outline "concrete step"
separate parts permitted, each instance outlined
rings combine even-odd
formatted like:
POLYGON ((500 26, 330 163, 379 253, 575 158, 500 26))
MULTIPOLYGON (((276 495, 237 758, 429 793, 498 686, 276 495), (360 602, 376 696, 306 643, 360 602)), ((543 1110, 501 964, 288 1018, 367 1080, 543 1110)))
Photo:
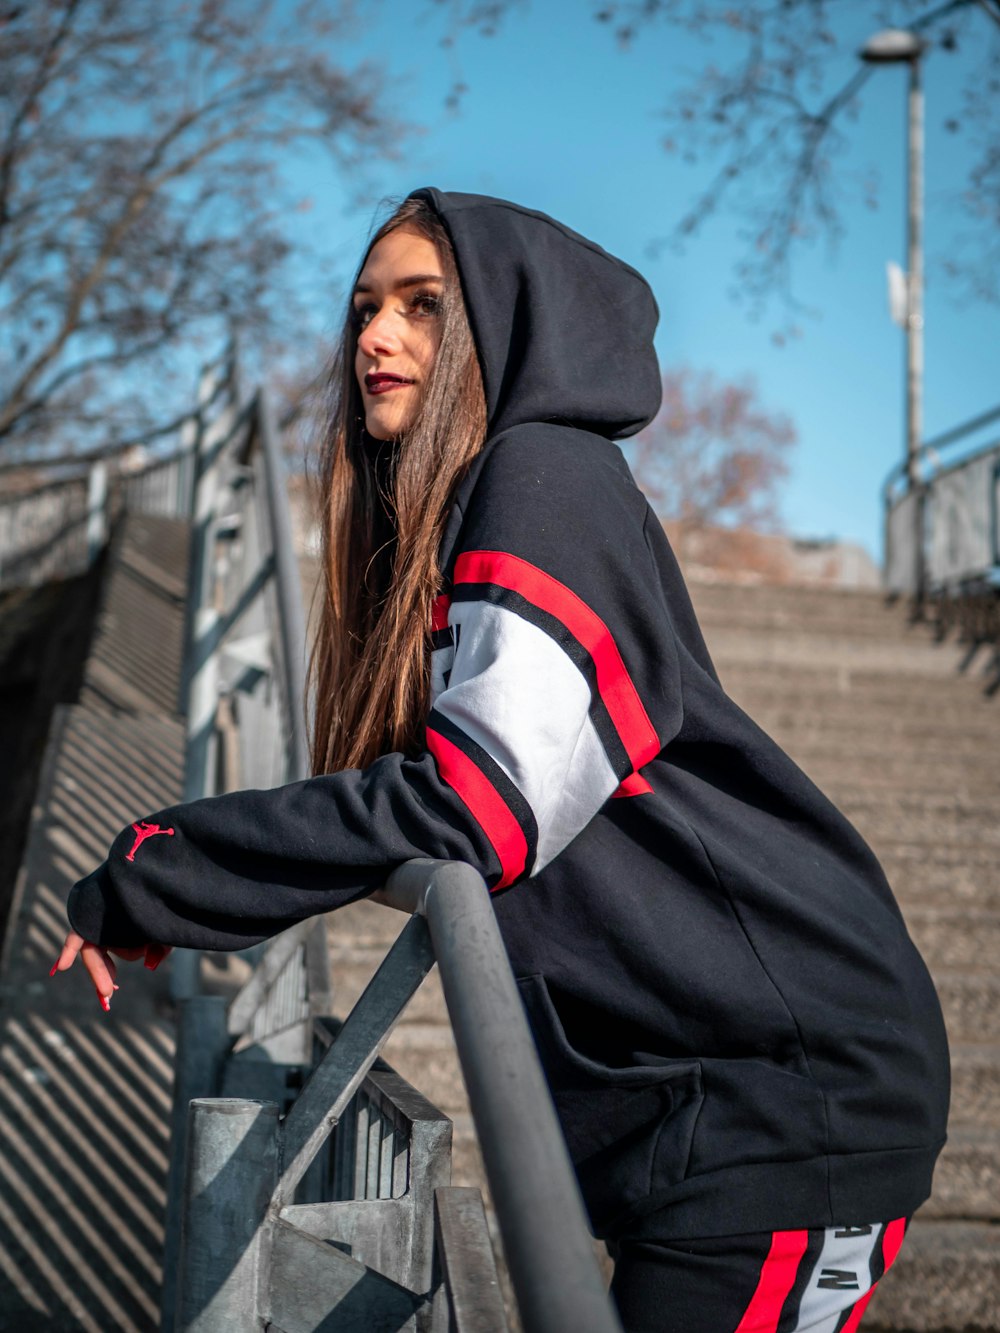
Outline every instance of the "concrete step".
POLYGON ((947 799, 924 795, 874 790, 866 793, 841 794, 836 804, 849 819, 878 846, 883 836, 911 830, 919 834, 920 840, 997 849, 1000 853, 1000 821, 993 816, 990 807, 976 801, 957 800, 950 804, 947 799))
POLYGON ((799 677, 802 685, 816 680, 841 692, 852 689, 856 675, 867 679, 895 677, 904 688, 939 689, 946 693, 962 687, 963 680, 977 676, 977 666, 962 672, 964 654, 958 645, 927 645, 911 640, 885 638, 881 636, 849 637, 841 633, 756 632, 745 627, 720 627, 711 630, 711 654, 717 670, 725 682, 738 679, 760 680, 765 686, 772 686, 777 679, 799 677))
POLYGON ((960 898, 979 891, 979 887, 997 880, 1000 855, 994 847, 932 839, 923 836, 921 829, 898 829, 881 837, 877 850, 883 865, 892 869, 893 874, 923 884, 940 886, 944 892, 957 894, 960 898))
POLYGON ((131 513, 117 536, 109 560, 108 573, 79 701, 97 711, 118 710, 172 713, 178 709, 180 684, 189 535, 189 525, 183 520, 131 513))
POLYGON ((941 1002, 950 1039, 953 1045, 964 1042, 992 1044, 994 1049, 1000 1044, 1000 973, 974 973, 937 969, 933 978, 941 1002))
POLYGON ((1000 736, 996 715, 968 706, 966 700, 929 699, 922 696, 909 700, 894 699, 889 692, 831 693, 812 688, 793 691, 792 685, 766 692, 750 685, 734 689, 729 681, 723 682, 728 694, 767 732, 817 747, 832 743, 859 747, 874 737, 895 748, 904 745, 923 751, 936 747, 947 750, 952 741, 963 749, 974 749, 976 737, 982 742, 1000 736))
POLYGON ((1000 1222, 1000 1134, 995 1127, 962 1124, 958 1122, 949 1125, 948 1140, 936 1166, 932 1196, 922 1208, 921 1216, 939 1220, 948 1219, 1000 1222))
POLYGON ((696 582, 691 580, 689 590, 698 616, 707 633, 716 626, 744 626, 752 630, 771 629, 781 632, 826 626, 834 627, 849 635, 872 633, 880 637, 911 635, 923 641, 933 638, 925 625, 912 625, 904 608, 889 605, 881 593, 782 587, 751 587, 696 582))
POLYGON ((944 1223, 926 1219, 921 1211, 911 1225, 902 1248, 891 1270, 885 1275, 867 1311, 863 1325, 865 1333, 995 1333, 1000 1327, 1000 1226, 966 1221, 944 1223))
POLYGON ((946 756, 930 754, 921 748, 887 747, 883 739, 880 754, 836 755, 815 746, 795 746, 792 756, 823 790, 830 792, 868 792, 881 789, 902 794, 907 792, 930 796, 943 790, 962 800, 1000 801, 1000 761, 990 753, 984 753, 981 738, 978 750, 946 756))
POLYGON ((994 869, 987 875, 978 876, 958 873, 945 874, 938 870, 898 866, 877 847, 881 862, 898 901, 905 911, 912 907, 928 906, 939 907, 968 907, 1000 910, 1000 856, 994 869))
POLYGON ((1000 912, 985 909, 950 907, 912 907, 906 913, 907 928, 933 974, 938 970, 951 971, 966 969, 973 974, 996 969, 1000 958, 1000 912))
MULTIPOLYGON (((953 1042, 951 1050, 952 1084, 951 1121, 954 1126, 992 1128, 1000 1151, 1000 1096, 1000 1044, 953 1042)), ((1000 1196, 996 1201, 998 1214, 1000 1214, 1000 1196)))

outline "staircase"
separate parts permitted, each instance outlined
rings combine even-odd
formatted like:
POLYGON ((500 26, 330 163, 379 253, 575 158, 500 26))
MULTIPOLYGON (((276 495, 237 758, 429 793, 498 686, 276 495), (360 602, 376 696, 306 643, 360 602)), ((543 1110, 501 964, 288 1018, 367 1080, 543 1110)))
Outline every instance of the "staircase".
MULTIPOLYGON (((937 1169, 934 1196, 920 1212, 899 1258, 869 1308, 864 1327, 872 1333, 989 1333, 1000 1328, 1000 966, 1000 699, 984 694, 986 662, 970 661, 965 645, 935 641, 928 627, 909 624, 906 612, 873 593, 699 584, 691 592, 723 683, 738 702, 773 735, 850 817, 877 850, 939 989, 953 1046, 953 1101, 950 1140, 937 1169)), ((385 1057, 455 1121, 455 1183, 485 1186, 440 990, 431 975, 392 1038, 385 1057)), ((358 995, 402 923, 371 903, 358 903, 331 916, 329 923, 337 1011, 343 1013, 358 995)))
MULTIPOLYGON (((0 965, 0 1331, 152 1333, 158 1326, 174 1034, 166 971, 152 973, 136 965, 123 965, 111 1013, 102 1013, 80 965, 65 975, 47 976, 66 932, 65 901, 72 882, 98 865, 116 833, 140 812, 180 799, 185 725, 177 712, 188 534, 185 522, 135 513, 126 518, 105 560, 97 619, 81 668, 61 630, 51 632, 50 655, 64 656, 63 675, 74 676, 71 694, 57 692, 0 965)), ((49 597, 84 584, 80 579, 39 590, 49 597)))
POLYGON ((774 736, 852 820, 877 851, 914 937, 931 970, 944 1007, 952 1050, 953 1084, 949 1142, 938 1164, 932 1198, 920 1211, 899 1258, 869 1308, 865 1329, 932 1333, 982 1333, 1000 1328, 1000 965, 1000 700, 985 693, 994 676, 991 652, 969 658, 968 646, 947 640, 938 644, 926 626, 910 624, 904 606, 888 607, 878 594, 768 588, 752 589, 705 586, 694 588, 696 605, 723 681, 736 700, 774 736))

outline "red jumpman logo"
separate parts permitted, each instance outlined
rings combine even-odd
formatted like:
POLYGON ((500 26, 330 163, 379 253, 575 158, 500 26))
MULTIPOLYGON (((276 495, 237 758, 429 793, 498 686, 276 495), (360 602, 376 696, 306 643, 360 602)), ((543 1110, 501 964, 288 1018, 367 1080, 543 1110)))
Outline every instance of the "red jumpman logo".
POLYGON ((142 842, 147 838, 159 834, 165 834, 172 837, 174 833, 174 828, 163 829, 157 824, 145 821, 131 825, 136 833, 136 838, 131 850, 126 856, 126 861, 133 862, 137 851, 142 842))

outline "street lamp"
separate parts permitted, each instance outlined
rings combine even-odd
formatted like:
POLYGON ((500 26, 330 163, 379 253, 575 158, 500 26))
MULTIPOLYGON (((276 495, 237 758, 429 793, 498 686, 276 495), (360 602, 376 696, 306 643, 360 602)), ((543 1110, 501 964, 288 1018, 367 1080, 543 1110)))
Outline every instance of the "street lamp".
POLYGON ((860 58, 869 64, 889 64, 908 63, 909 69, 908 108, 908 192, 906 310, 907 356, 906 429, 906 471, 909 489, 915 491, 920 484, 919 453, 922 434, 923 324, 923 97, 920 60, 927 46, 925 40, 911 30, 887 29, 873 35, 859 52, 860 58))

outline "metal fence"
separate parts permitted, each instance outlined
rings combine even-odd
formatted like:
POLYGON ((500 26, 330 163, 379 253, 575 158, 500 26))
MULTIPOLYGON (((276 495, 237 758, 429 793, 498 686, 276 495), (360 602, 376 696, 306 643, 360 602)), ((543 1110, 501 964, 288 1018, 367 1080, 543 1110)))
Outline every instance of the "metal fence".
POLYGON ((201 1067, 206 1093, 189 1101, 174 1326, 185 1333, 217 1333, 265 1327, 284 1333, 321 1329, 424 1330, 430 1333, 502 1333, 507 1327, 479 1191, 450 1188, 450 1122, 389 1069, 375 1067, 379 1052, 398 1018, 436 960, 439 969, 523 1325, 527 1333, 621 1333, 596 1265, 573 1172, 537 1058, 485 884, 466 864, 416 861, 393 872, 381 899, 413 914, 362 997, 341 1026, 315 1015, 310 1020, 318 1059, 307 1070, 253 1053, 225 1060, 237 998, 227 1020, 220 1001, 192 1000, 180 1034, 201 1067), (303 1088, 292 1101, 288 1089, 306 1075, 303 1088), (213 1088, 240 1095, 214 1097, 213 1088))
POLYGON ((903 468, 895 468, 884 484, 885 528, 885 585, 889 593, 939 601, 967 597, 972 593, 993 597, 1000 586, 1000 441, 991 443, 948 465, 941 461, 941 450, 962 441, 973 431, 1000 415, 998 410, 925 443, 921 452, 922 483, 915 489, 905 488, 903 468))

